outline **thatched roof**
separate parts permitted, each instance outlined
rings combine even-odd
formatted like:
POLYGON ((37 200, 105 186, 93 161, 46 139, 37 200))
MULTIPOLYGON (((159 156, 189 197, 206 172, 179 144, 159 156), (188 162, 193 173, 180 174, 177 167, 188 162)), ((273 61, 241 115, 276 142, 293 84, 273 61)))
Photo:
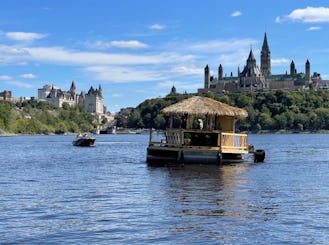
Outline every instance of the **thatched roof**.
POLYGON ((246 117, 249 115, 246 110, 228 105, 224 103, 205 97, 198 96, 194 96, 187 99, 181 101, 177 103, 164 108, 161 112, 166 115, 176 115, 181 116, 185 114, 199 116, 204 116, 208 115, 219 116, 246 117))

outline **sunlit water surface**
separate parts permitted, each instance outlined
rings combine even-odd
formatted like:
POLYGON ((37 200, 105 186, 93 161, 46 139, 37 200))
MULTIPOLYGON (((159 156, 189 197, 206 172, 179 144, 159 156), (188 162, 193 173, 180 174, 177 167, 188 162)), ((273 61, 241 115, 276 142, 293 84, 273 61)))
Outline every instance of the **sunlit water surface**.
POLYGON ((249 135, 249 142, 257 149, 266 149, 266 159, 264 163, 252 163, 252 156, 246 156, 246 163, 221 166, 201 166, 197 165, 174 168, 156 168, 148 167, 145 161, 148 135, 96 135, 96 147, 82 148, 72 146, 73 136, 28 136, 0 137, 0 244, 187 244, 327 244, 329 240, 329 134, 282 134, 249 135))

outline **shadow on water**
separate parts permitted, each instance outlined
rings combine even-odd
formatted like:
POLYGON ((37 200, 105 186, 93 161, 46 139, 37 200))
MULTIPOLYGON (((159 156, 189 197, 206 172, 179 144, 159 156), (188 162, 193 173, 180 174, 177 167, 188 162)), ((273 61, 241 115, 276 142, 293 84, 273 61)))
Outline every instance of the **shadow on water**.
POLYGON ((161 222, 169 237, 176 237, 188 241, 209 242, 208 238, 212 237, 219 241, 235 241, 239 235, 237 234, 247 228, 250 216, 249 189, 249 172, 251 165, 247 163, 245 164, 236 164, 217 166, 193 165, 175 168, 149 168, 151 183, 155 183, 151 187, 156 194, 155 200, 160 203, 163 210, 159 213, 164 213, 172 218, 169 219, 164 216, 161 222), (165 222, 166 218, 168 223, 165 222))
MULTIPOLYGON (((171 208, 173 212, 178 212, 182 216, 186 215, 209 216, 227 216, 229 217, 237 215, 235 213, 230 211, 231 210, 230 206, 236 204, 235 199, 241 199, 241 193, 245 192, 248 181, 248 174, 249 164, 234 164, 230 165, 215 166, 195 165, 190 165, 182 167, 160 168, 150 168, 150 171, 154 173, 160 173, 166 175, 166 178, 162 178, 163 181, 160 185, 162 190, 166 190, 164 195, 169 198, 166 199, 167 205, 171 208)), ((154 174, 158 181, 160 179, 155 175, 159 174, 154 174)))

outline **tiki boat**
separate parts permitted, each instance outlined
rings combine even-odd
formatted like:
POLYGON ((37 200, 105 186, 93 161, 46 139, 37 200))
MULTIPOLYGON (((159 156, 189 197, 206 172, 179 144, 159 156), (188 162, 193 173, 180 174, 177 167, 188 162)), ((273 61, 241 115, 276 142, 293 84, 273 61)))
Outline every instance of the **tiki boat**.
POLYGON ((150 130, 149 145, 147 149, 147 163, 152 166, 159 166, 177 164, 219 164, 231 162, 239 162, 243 161, 243 155, 249 153, 254 154, 254 162, 262 162, 265 157, 265 152, 261 150, 254 151, 253 145, 248 145, 247 138, 247 134, 235 133, 235 120, 238 118, 244 118, 248 116, 247 110, 234 107, 228 105, 206 97, 194 96, 165 108, 160 112, 169 117, 169 128, 162 132, 150 130))

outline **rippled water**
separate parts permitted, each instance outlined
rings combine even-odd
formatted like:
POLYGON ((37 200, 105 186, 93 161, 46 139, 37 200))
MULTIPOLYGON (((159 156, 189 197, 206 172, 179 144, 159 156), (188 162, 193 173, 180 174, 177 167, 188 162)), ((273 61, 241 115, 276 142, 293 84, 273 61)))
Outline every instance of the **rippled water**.
POLYGON ((218 166, 188 166, 176 168, 151 168, 145 164, 148 135, 96 135, 96 147, 88 148, 72 147, 71 142, 75 136, 32 136, 0 137, 0 244, 144 244, 148 243, 163 244, 327 244, 329 239, 329 134, 297 134, 283 135, 269 134, 267 135, 249 135, 249 142, 266 151, 266 162, 254 164, 251 157, 247 157, 246 162, 241 164, 218 166))

